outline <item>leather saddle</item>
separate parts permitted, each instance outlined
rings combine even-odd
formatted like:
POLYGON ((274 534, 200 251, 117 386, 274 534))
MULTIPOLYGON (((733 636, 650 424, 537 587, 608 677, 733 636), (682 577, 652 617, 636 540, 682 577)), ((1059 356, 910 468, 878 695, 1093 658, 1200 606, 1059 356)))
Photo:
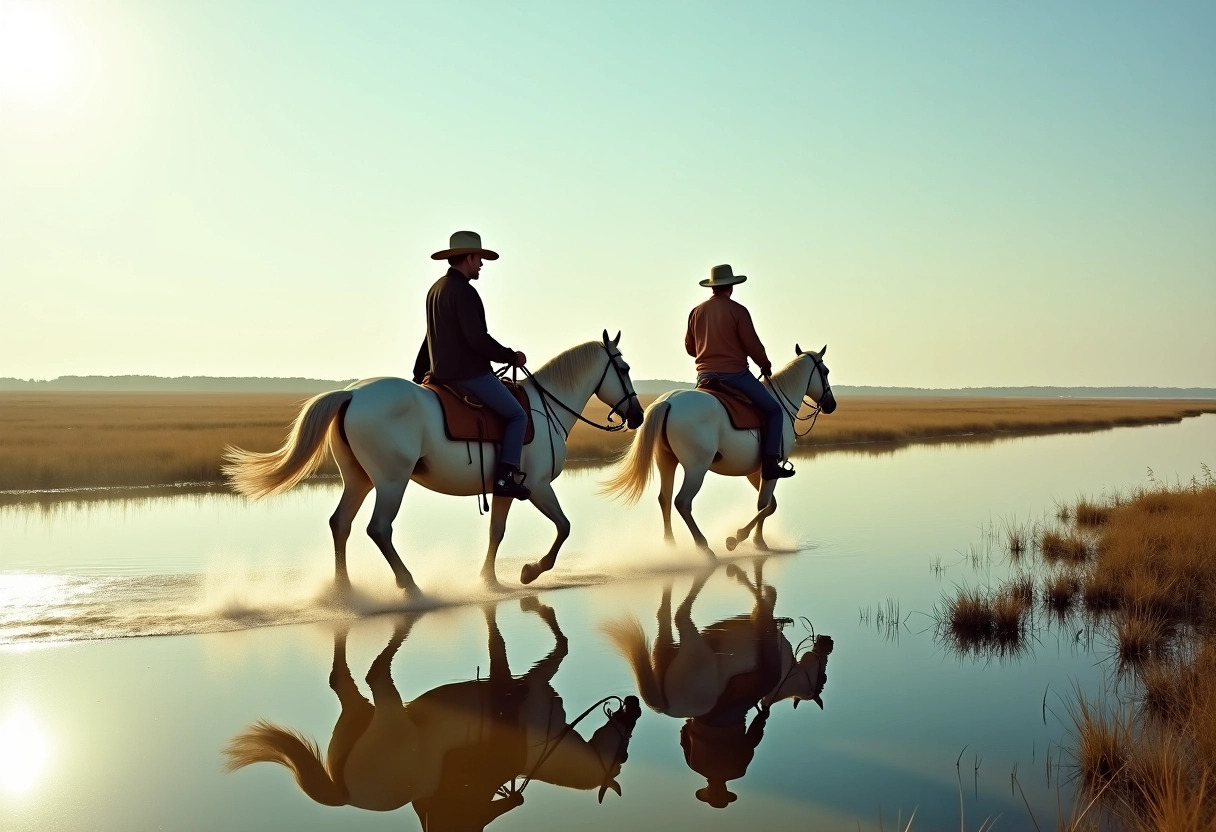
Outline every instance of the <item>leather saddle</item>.
POLYGON ((706 379, 698 383, 696 389, 711 394, 725 407, 733 427, 740 430, 757 430, 763 426, 763 414, 744 394, 729 384, 718 379, 706 379))
MULTIPOLYGON (((479 441, 501 443, 504 433, 504 419, 480 402, 467 396, 444 383, 434 381, 429 374, 423 378, 422 385, 436 394, 442 409, 446 434, 452 441, 479 441)), ((503 378, 503 383, 520 404, 527 416, 524 444, 530 443, 535 435, 533 415, 527 393, 521 384, 503 378)))

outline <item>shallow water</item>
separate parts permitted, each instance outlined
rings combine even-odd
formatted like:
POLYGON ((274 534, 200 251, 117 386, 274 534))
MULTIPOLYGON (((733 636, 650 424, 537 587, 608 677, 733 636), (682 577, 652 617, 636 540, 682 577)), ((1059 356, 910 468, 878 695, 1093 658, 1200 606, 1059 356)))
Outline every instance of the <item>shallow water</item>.
MULTIPOLYGON (((1054 513, 1055 503, 1145 483, 1150 466, 1159 480, 1186 479, 1216 458, 1216 415, 1177 424, 1002 441, 993 444, 914 446, 888 455, 830 454, 800 461, 798 478, 782 484, 768 539, 795 551, 767 559, 763 578, 777 589, 775 615, 795 619, 783 632, 795 644, 806 634, 804 621, 835 639, 821 696, 824 705, 776 703, 744 775, 727 783, 737 801, 715 810, 694 795, 707 781, 690 768, 680 744, 682 720, 643 707, 619 775, 620 798, 535 780, 491 828, 785 828, 890 828, 916 810, 915 829, 969 828, 999 814, 1001 830, 1053 825, 1057 802, 1072 804, 1066 743, 1072 690, 1100 691, 1115 675, 1104 635, 1072 620, 1046 628, 1027 654, 1002 660, 958 657, 936 639, 930 614, 954 584, 996 581, 1009 570, 999 551, 985 546, 984 528, 1054 513)), ((336 630, 350 628, 346 665, 366 696, 364 677, 401 619, 390 572, 365 535, 352 537, 350 560, 358 592, 352 604, 336 608, 325 600, 331 560, 326 522, 336 499, 336 486, 322 483, 258 505, 224 495, 184 494, 121 500, 23 502, 0 506, 0 671, 0 829, 110 829, 421 828, 414 807, 387 812, 321 806, 306 797, 283 767, 263 762, 229 775, 223 769, 223 746, 253 721, 268 718, 328 745, 341 707, 329 683, 336 630)), ((575 528, 556 569, 536 587, 570 646, 551 682, 569 720, 604 697, 639 694, 632 672, 601 630, 604 624, 633 614, 652 639, 665 583, 672 582, 674 605, 685 599, 699 561, 677 519, 677 548, 664 547, 653 485, 637 508, 604 502, 594 493, 603 470, 567 472, 556 486, 575 528)), ((444 685, 490 675, 487 624, 480 603, 493 601, 510 671, 520 676, 554 649, 555 638, 539 615, 520 606, 521 591, 490 596, 475 582, 487 525, 474 504, 410 489, 396 527, 398 545, 431 599, 392 662, 392 677, 406 702, 444 685)), ((747 483, 712 478, 695 508, 716 547, 748 514, 752 497, 747 483)), ((521 564, 547 549, 552 527, 529 506, 514 508, 500 559, 500 578, 513 584, 521 564)), ((719 567, 691 609, 697 627, 753 611, 752 594, 719 567)), ((413 761, 412 782, 432 781, 443 765, 418 747, 389 759, 413 761)), ((606 721, 596 709, 574 729, 586 739, 606 721)), ((755 551, 741 546, 736 564, 751 572, 755 551)))

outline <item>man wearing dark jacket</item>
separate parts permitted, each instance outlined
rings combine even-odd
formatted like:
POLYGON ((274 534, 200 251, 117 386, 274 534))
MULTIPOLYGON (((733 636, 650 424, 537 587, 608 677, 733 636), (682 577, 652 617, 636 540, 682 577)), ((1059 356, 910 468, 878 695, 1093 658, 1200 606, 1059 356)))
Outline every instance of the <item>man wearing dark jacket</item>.
POLYGON ((491 371, 491 361, 522 367, 527 362, 524 353, 503 346, 488 334, 483 303, 471 282, 478 279, 483 260, 496 260, 500 255, 482 247, 480 235, 469 231, 458 231, 451 236, 449 248, 431 255, 433 260, 447 260, 450 268, 429 290, 426 302, 427 335, 420 349, 414 368, 413 381, 420 384, 428 371, 434 381, 443 383, 475 399, 505 419, 505 428, 493 488, 493 495, 527 500, 531 492, 523 484, 519 468, 527 420, 526 414, 514 397, 491 371))

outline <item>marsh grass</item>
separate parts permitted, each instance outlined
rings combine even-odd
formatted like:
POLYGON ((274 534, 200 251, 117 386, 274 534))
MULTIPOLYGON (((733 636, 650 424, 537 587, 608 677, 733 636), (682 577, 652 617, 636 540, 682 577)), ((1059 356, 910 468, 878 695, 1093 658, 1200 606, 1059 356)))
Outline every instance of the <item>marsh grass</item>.
POLYGON ((1102 598, 1101 609, 1108 609, 1121 665, 1135 673, 1136 684, 1121 714, 1111 713, 1080 699, 1075 716, 1077 764, 1084 786, 1129 827, 1144 830, 1216 830, 1216 637, 1216 482, 1204 467, 1204 478, 1170 488, 1154 480, 1151 487, 1096 507, 1104 514, 1095 557, 1082 568, 1087 595, 1102 598))
POLYGON ((1030 576, 1018 576, 999 585, 992 590, 960 585, 935 615, 939 633, 953 649, 962 654, 1004 657, 1022 652, 1034 603, 1034 583, 1030 576))
MULTIPOLYGON (((72 393, 42 394, 0 393, 0 491, 9 490, 220 482, 221 451, 228 444, 259 452, 279 447, 305 396, 292 394, 72 393)), ((1044 433, 1103 429, 1123 425, 1175 422, 1202 412, 1216 412, 1216 403, 1174 401, 1056 400, 966 398, 858 397, 844 401, 834 415, 821 417, 800 448, 810 452, 855 451, 861 448, 890 449, 915 442, 962 441, 1044 433)), ((631 442, 632 432, 605 433, 579 423, 571 432, 567 457, 574 464, 610 461, 631 442)), ((593 398, 583 414, 589 419, 603 425, 609 408, 593 398)), ((327 459, 320 474, 336 474, 332 461, 327 459)), ((642 396, 644 406, 655 397, 642 396)))

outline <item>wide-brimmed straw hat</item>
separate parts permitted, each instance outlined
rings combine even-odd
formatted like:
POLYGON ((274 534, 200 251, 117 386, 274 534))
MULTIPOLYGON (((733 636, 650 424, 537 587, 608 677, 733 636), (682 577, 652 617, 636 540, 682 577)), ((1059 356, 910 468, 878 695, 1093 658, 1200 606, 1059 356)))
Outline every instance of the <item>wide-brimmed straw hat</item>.
POLYGON ((498 253, 482 247, 480 235, 471 231, 457 231, 450 236, 449 248, 437 252, 431 255, 433 260, 441 260, 473 254, 479 254, 486 260, 495 260, 499 258, 498 253))
POLYGON ((731 266, 727 264, 712 267, 710 278, 700 281, 701 287, 717 287, 734 285, 747 281, 747 276, 734 274, 731 266))

